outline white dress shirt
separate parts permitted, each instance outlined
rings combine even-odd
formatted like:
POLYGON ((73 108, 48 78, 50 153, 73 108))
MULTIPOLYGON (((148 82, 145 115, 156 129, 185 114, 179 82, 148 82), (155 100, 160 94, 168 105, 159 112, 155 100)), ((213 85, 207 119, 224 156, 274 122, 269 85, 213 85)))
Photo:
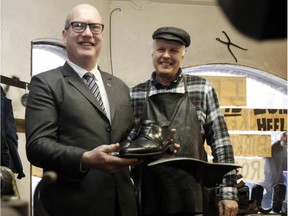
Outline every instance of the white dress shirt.
MULTIPOLYGON (((111 122, 111 117, 110 106, 106 90, 99 70, 97 64, 96 65, 90 72, 93 73, 96 79, 96 82, 99 88, 101 97, 105 110, 107 116, 110 122, 111 122)), ((67 58, 67 63, 72 67, 82 80, 83 77, 88 71, 80 67, 72 62, 68 59, 67 58)))

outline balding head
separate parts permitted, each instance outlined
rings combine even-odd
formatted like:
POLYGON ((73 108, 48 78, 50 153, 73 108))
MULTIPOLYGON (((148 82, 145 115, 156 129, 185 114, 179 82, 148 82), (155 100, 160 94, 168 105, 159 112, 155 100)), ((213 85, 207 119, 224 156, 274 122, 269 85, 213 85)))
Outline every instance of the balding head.
POLYGON ((103 27, 101 15, 96 8, 88 4, 80 4, 72 8, 66 19, 65 27, 62 32, 63 40, 66 46, 67 54, 70 61, 86 70, 92 70, 96 66, 98 57, 100 53, 103 35, 103 32, 99 33, 93 33, 98 29, 91 29, 91 24, 95 25, 96 24, 102 26, 102 31, 104 27, 103 27), (75 30, 71 24, 72 23, 79 23, 86 27, 82 28, 83 31, 75 30))
POLYGON ((80 13, 84 14, 88 14, 87 15, 92 13, 99 18, 99 23, 102 23, 102 18, 99 12, 94 6, 87 4, 79 4, 72 8, 66 19, 64 29, 67 29, 72 21, 73 21, 74 17, 78 17, 80 13))

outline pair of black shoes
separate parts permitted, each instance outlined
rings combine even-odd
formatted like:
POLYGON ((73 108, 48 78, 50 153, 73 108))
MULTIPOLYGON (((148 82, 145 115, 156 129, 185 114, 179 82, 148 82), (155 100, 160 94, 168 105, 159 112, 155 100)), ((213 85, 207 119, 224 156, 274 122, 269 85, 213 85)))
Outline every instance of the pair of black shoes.
POLYGON ((132 129, 124 140, 120 142, 120 146, 119 156, 127 158, 137 158, 152 157, 161 155, 169 149, 173 149, 174 142, 173 135, 169 127, 161 127, 153 121, 149 120, 144 120, 141 125, 132 129))
POLYGON ((251 198, 249 201, 249 189, 246 185, 247 189, 247 195, 245 195, 245 201, 243 198, 243 187, 240 190, 237 185, 238 190, 238 194, 239 202, 238 201, 239 209, 238 213, 239 215, 244 214, 256 214, 259 212, 263 214, 268 214, 272 211, 274 213, 280 213, 281 211, 281 215, 288 212, 286 208, 284 205, 286 205, 287 201, 285 201, 286 191, 286 187, 287 186, 282 183, 278 183, 280 184, 275 184, 273 188, 272 207, 270 208, 264 208, 261 206, 262 202, 264 189, 263 186, 257 184, 253 185, 251 192, 251 198), (243 207, 243 204, 247 204, 245 205, 243 207))

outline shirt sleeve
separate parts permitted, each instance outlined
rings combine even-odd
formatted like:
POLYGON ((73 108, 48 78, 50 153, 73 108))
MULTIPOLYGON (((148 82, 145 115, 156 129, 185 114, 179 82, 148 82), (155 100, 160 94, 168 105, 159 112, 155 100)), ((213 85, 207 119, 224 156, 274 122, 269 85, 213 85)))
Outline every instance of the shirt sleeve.
MULTIPOLYGON (((213 163, 235 163, 233 150, 230 137, 229 135, 227 126, 223 116, 220 111, 218 99, 217 95, 213 87, 210 87, 210 89, 207 93, 206 98, 206 119, 204 127, 207 144, 211 147, 213 159, 213 163)), ((236 184, 237 184, 236 175, 236 170, 233 170, 224 175, 223 181, 220 186, 219 195, 219 200, 227 199, 232 200, 238 200, 236 184)))

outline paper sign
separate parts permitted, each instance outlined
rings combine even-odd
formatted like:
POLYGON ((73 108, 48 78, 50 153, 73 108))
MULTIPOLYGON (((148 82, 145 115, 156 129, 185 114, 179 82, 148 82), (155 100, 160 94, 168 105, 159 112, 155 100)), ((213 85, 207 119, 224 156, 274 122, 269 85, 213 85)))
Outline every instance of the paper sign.
MULTIPOLYGON (((230 134, 231 142, 233 147, 234 155, 235 156, 248 156, 271 157, 271 136, 269 135, 246 134, 230 134)), ((210 147, 205 144, 205 149, 208 155, 211 155, 211 151, 210 147)))
POLYGON ((221 108, 221 113, 222 113, 227 124, 228 130, 245 130, 250 131, 248 130, 261 131, 287 131, 287 109, 257 109, 235 108, 221 108))
POLYGON ((218 76, 201 76, 204 78, 210 81, 216 92, 218 96, 219 102, 222 106, 246 106, 246 78, 244 77, 218 76))

